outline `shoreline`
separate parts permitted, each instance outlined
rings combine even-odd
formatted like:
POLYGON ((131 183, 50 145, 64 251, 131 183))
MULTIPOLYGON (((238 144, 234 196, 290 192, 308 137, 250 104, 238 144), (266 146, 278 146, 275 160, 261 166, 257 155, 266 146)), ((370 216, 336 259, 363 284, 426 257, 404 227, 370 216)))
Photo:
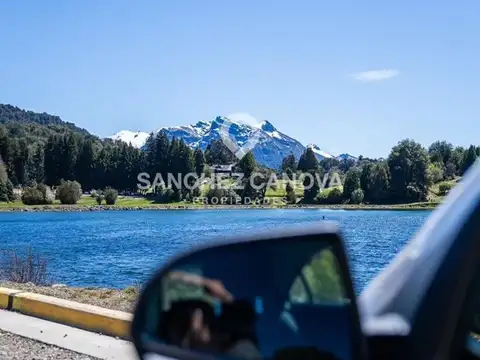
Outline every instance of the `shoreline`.
POLYGON ((413 203, 411 204, 381 205, 348 205, 344 204, 330 205, 288 205, 280 206, 258 205, 196 205, 188 204, 182 205, 174 204, 176 205, 163 204, 153 205, 131 206, 111 205, 109 206, 101 205, 40 205, 25 206, 0 207, 0 213, 5 212, 86 212, 109 211, 141 211, 146 210, 150 211, 171 210, 255 210, 263 209, 264 210, 287 209, 306 209, 329 210, 347 210, 351 211, 358 210, 362 211, 369 210, 400 211, 405 211, 434 210, 440 203, 413 203))

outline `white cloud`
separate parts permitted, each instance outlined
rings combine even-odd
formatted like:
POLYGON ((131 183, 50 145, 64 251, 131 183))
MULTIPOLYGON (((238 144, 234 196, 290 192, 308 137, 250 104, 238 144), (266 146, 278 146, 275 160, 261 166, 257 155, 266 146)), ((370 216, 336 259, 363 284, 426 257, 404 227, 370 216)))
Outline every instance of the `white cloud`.
POLYGON ((383 70, 374 70, 357 73, 353 75, 353 78, 358 81, 365 82, 369 82, 387 80, 399 75, 401 73, 397 70, 393 69, 385 69, 383 70))

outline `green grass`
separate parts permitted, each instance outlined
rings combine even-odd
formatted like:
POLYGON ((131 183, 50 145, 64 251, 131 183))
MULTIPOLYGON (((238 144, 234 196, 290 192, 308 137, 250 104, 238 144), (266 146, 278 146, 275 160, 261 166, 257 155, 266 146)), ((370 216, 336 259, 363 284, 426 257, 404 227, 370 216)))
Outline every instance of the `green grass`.
MULTIPOLYGON (((276 185, 276 189, 272 189, 272 188, 267 189, 265 196, 270 197, 284 197, 286 194, 286 188, 287 184, 289 181, 281 179, 279 179, 276 185)), ((297 180, 295 181, 291 181, 292 185, 294 186, 294 190, 297 197, 302 196, 303 196, 303 185, 301 180, 297 180)))
POLYGON ((434 184, 429 188, 429 192, 428 199, 431 201, 442 201, 440 200, 444 198, 440 194, 439 188, 440 184, 444 183, 448 183, 452 185, 452 189, 454 187, 461 178, 456 178, 456 179, 448 181, 444 181, 434 184))
MULTIPOLYGON (((118 201, 114 206, 102 205, 103 208, 115 208, 119 209, 124 208, 166 209, 170 208, 174 209, 183 208, 191 209, 208 207, 215 209, 220 207, 225 209, 236 208, 235 206, 209 205, 205 205, 201 203, 178 202, 163 204, 158 204, 146 199, 124 199, 124 201, 118 201)), ((440 202, 429 201, 431 202, 424 202, 404 204, 384 205, 350 205, 346 204, 328 205, 305 205, 305 207, 320 208, 342 209, 349 210, 422 210, 435 208, 440 202)), ((51 205, 25 205, 19 201, 12 203, 0 203, 0 210, 20 210, 25 209, 46 210, 60 208, 76 210, 80 208, 95 208, 97 205, 89 200, 81 200, 77 205, 62 205, 57 202, 51 205)), ((266 205, 250 205, 242 207, 249 208, 296 208, 296 207, 285 203, 281 197, 273 196, 275 197, 266 197, 272 202, 266 205)))
MULTIPOLYGON (((141 197, 119 196, 116 202, 115 206, 145 206, 153 204, 152 200, 145 198, 141 197)), ((94 197, 88 196, 83 196, 77 204, 77 205, 92 206, 96 206, 97 203, 94 197)), ((55 201, 56 204, 60 204, 59 201, 55 201)), ((102 205, 105 205, 105 201, 103 201, 102 205)))
MULTIPOLYGON (((430 187, 428 201, 415 203, 387 205, 313 205, 314 207, 325 208, 360 210, 364 209, 367 210, 411 210, 432 209, 439 205, 443 199, 439 192, 439 188, 440 182, 430 187)), ((111 207, 118 208, 177 208, 181 207, 192 208, 204 207, 204 204, 200 203, 177 202, 165 204, 157 204, 151 199, 142 197, 126 196, 119 196, 116 203, 111 207)), ((283 199, 286 194, 285 190, 288 180, 279 179, 275 189, 269 188, 266 192, 266 198, 270 200, 270 204, 266 205, 251 205, 250 207, 259 207, 280 208, 287 206, 283 199)), ((40 209, 44 207, 47 209, 61 207, 67 208, 70 205, 63 205, 57 200, 51 205, 24 205, 20 200, 12 203, 6 203, 0 202, 0 210, 5 209, 18 210, 31 208, 40 209)), ((95 198, 84 194, 77 204, 71 207, 93 207, 97 206, 95 198)), ((299 200, 303 195, 303 186, 300 180, 296 180, 295 185, 295 192, 299 200)), ((201 186, 201 196, 205 196, 210 188, 208 183, 201 186)), ((223 179, 222 184, 226 187, 234 184, 235 179, 223 179)), ((328 194, 333 188, 322 189, 322 193, 328 194)), ((448 181, 455 186, 459 179, 448 181)), ((102 207, 110 207, 103 202, 102 207)), ((343 191, 343 187, 339 188, 343 191)))
MULTIPOLYGON (((153 204, 152 200, 141 197, 137 197, 119 196, 116 202, 115 206, 126 207, 135 207, 148 206, 153 204)), ((0 202, 0 208, 32 208, 42 206, 56 207, 63 206, 70 206, 68 205, 61 205, 60 201, 55 200, 53 204, 49 205, 25 205, 19 200, 11 203, 0 202)), ((92 196, 84 195, 75 206, 96 206, 98 205, 96 201, 92 196)), ((103 201, 102 206, 108 206, 103 201)))
POLYGON ((22 208, 27 207, 21 201, 17 201, 12 203, 0 202, 0 209, 5 208, 22 208))
MULTIPOLYGON (((276 186, 276 190, 271 188, 267 189, 266 194, 267 197, 284 197, 286 194, 286 190, 287 183, 290 181, 286 180, 279 179, 276 186)), ((297 197, 302 197, 304 192, 304 188, 303 184, 301 180, 296 180, 295 182, 291 182, 294 186, 295 193, 297 197)), ((323 193, 324 191, 327 195, 334 187, 330 188, 327 188, 322 190, 323 193)), ((343 187, 339 187, 342 191, 343 191, 343 187)))

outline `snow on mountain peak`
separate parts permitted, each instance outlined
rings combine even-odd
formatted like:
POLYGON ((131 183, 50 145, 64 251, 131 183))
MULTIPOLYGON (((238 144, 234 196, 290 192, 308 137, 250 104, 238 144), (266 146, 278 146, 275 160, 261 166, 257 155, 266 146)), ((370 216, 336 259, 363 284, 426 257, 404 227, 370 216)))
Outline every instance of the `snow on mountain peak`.
POLYGON ((251 115, 247 113, 234 113, 227 116, 226 117, 229 121, 235 123, 243 125, 247 125, 255 128, 258 123, 258 120, 254 117, 251 115))
POLYGON ((127 130, 123 130, 110 137, 115 141, 119 140, 130 144, 135 147, 139 148, 143 146, 147 140, 149 136, 149 134, 144 132, 139 132, 141 131, 134 132, 127 130))
POLYGON ((259 124, 259 126, 264 132, 270 133, 277 132, 277 130, 269 121, 265 120, 259 124))
POLYGON ((334 156, 322 150, 318 145, 314 144, 311 144, 307 145, 307 148, 311 148, 315 154, 320 156, 322 158, 333 158, 334 156))

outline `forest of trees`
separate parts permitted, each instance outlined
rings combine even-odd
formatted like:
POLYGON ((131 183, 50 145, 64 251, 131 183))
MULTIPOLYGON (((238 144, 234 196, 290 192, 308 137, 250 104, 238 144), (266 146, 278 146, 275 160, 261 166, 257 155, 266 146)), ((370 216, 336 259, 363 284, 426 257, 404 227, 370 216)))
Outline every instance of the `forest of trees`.
POLYGON ((344 202, 357 203, 386 204, 422 202, 427 200, 429 188, 434 184, 440 184, 441 196, 445 194, 451 186, 445 182, 462 176, 480 155, 480 147, 472 145, 466 149, 461 147, 456 147, 445 141, 437 141, 430 145, 428 149, 423 148, 420 144, 410 139, 404 139, 393 147, 387 159, 371 159, 359 157, 358 163, 352 160, 339 161, 335 159, 325 159, 318 162, 311 149, 307 149, 297 163, 293 155, 286 157, 283 161, 282 168, 283 172, 304 172, 319 173, 323 176, 327 172, 337 172, 341 174, 343 179, 343 190, 329 191, 325 197, 319 190, 321 184, 317 184, 309 193, 304 194, 304 202, 313 203, 335 203, 344 202))
MULTIPOLYGON (((142 150, 125 143, 96 137, 70 123, 63 122, 59 117, 22 110, 9 105, 0 105, 0 201, 8 200, 12 189, 40 184, 56 187, 64 180, 74 180, 80 183, 83 190, 112 188, 122 191, 137 192, 138 173, 147 172, 152 175, 160 173, 165 180, 167 173, 182 174, 193 172, 200 174, 210 171, 208 165, 233 163, 237 158, 219 141, 213 141, 204 151, 191 149, 180 139, 169 139, 164 132, 151 134, 142 150)), ((400 203, 422 201, 427 199, 429 185, 461 177, 480 154, 480 147, 472 145, 468 148, 456 147, 445 141, 437 141, 427 149, 409 138, 401 141, 393 147, 387 159, 371 159, 360 157, 358 161, 348 160, 325 159, 319 162, 310 148, 298 160, 292 155, 285 158, 281 169, 267 169, 259 167, 250 153, 242 159, 236 167, 247 175, 255 170, 267 173, 278 171, 295 174, 308 172, 312 174, 339 173, 344 181, 343 190, 330 191, 327 198, 320 190, 321 184, 317 184, 303 194, 303 203, 314 203, 362 202, 369 203, 400 203)), ((199 194, 191 194, 186 188, 170 191, 168 198, 172 200, 186 199, 199 194)), ((246 189, 240 194, 230 191, 228 197, 265 196, 265 192, 258 194, 246 184, 246 189)))

